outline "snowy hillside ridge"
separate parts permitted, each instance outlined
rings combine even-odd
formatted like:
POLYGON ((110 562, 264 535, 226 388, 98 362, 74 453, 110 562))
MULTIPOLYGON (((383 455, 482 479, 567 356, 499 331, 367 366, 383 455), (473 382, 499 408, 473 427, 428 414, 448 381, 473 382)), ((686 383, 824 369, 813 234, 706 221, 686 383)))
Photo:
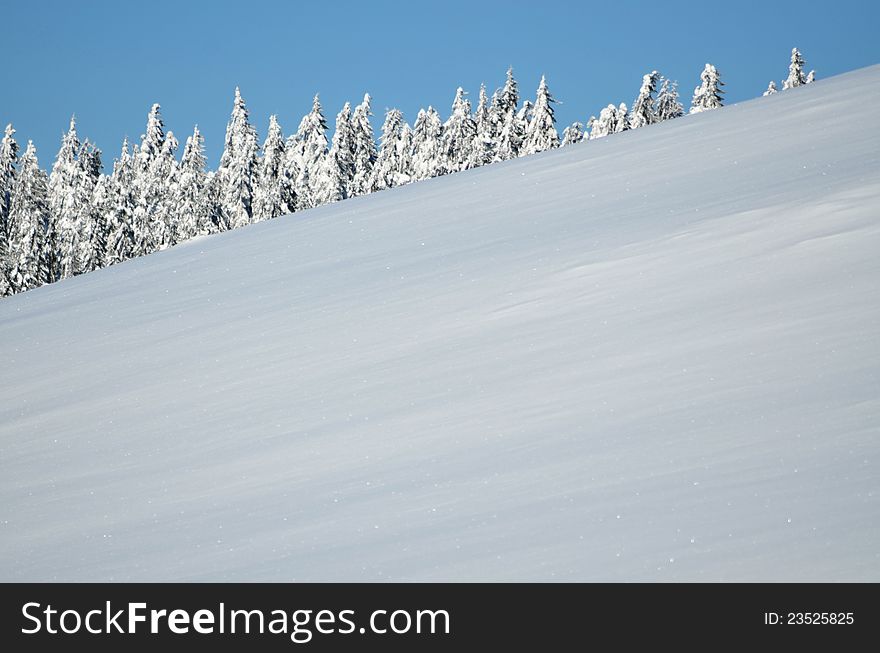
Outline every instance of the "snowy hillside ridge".
POLYGON ((878 120, 880 65, 797 89, 590 144, 545 153, 364 197, 212 237, 5 299, 0 312, 0 580, 236 580, 265 581, 509 580, 586 581, 880 580, 880 439, 880 222, 880 133, 863 127, 878 120))
MULTIPOLYGON (((276 115, 271 116, 262 149, 241 91, 236 87, 219 169, 207 172, 203 135, 196 125, 177 161, 178 140, 164 124, 159 104, 152 105, 140 143, 131 146, 126 138, 109 174, 103 174, 102 152, 87 139, 81 143, 73 117, 48 177, 40 168, 32 141, 19 161, 14 128, 9 124, 0 143, 0 298, 168 248, 195 237, 220 232, 337 201, 569 145, 655 124, 685 115, 675 84, 655 71, 645 75, 630 113, 625 103, 609 105, 587 121, 587 133, 579 121, 565 128, 560 142, 552 95, 543 76, 534 101, 519 102, 519 86, 510 68, 504 84, 489 97, 483 84, 475 112, 463 88, 457 89, 448 121, 443 122, 433 106, 419 112, 411 129, 398 109, 387 110, 377 146, 370 121, 372 100, 368 93, 353 111, 347 102, 337 116, 332 141, 327 140, 328 127, 318 95, 294 135, 285 138, 276 115)), ((707 63, 691 104, 691 114, 722 107, 723 85, 716 67, 707 63)), ((783 90, 813 82, 815 74, 804 75, 804 59, 795 48, 783 90)))

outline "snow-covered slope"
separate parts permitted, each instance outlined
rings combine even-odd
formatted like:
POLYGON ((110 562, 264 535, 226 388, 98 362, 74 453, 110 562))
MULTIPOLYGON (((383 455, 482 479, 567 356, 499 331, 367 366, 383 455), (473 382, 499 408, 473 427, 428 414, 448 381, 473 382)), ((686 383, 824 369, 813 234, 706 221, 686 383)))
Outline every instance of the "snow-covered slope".
POLYGON ((880 580, 880 130, 880 66, 777 95, 589 143, 349 201, 199 241, 0 302, 0 580, 507 580, 880 580))

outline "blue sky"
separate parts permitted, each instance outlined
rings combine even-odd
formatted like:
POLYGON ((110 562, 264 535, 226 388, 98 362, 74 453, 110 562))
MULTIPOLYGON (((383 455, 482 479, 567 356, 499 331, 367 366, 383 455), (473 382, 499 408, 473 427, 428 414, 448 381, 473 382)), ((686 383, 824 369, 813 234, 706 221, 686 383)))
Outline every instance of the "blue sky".
POLYGON ((513 66, 523 98, 532 97, 543 72, 557 100, 559 126, 587 118, 609 102, 633 102, 643 74, 654 69, 679 82, 683 98, 687 102, 705 61, 715 64, 726 83, 729 103, 760 96, 769 80, 786 76, 790 48, 797 45, 820 78, 880 62, 876 27, 880 21, 879 3, 871 1, 795 2, 623 2, 610 4, 578 2, 358 2, 228 1, 74 2, 4 1, 3 78, 0 93, 0 125, 13 122, 19 142, 35 141, 43 167, 50 167, 71 113, 77 114, 80 137, 90 137, 104 152, 108 169, 124 137, 139 138, 151 103, 161 103, 166 124, 183 141, 197 122, 205 135, 210 167, 216 166, 236 84, 240 86, 262 139, 271 113, 277 114, 286 134, 293 132, 318 91, 330 125, 346 99, 356 104, 367 90, 373 95, 377 127, 386 108, 397 106, 411 123, 420 107, 433 104, 445 119, 457 85, 466 88, 475 104, 481 80, 490 91, 502 84, 508 64, 513 66))

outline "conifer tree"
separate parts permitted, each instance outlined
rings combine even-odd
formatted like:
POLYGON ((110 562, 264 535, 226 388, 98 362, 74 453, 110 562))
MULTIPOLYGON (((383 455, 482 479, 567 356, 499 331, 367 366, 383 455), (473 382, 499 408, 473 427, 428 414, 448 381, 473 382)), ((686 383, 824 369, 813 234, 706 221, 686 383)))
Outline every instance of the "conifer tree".
POLYGON ((80 187, 81 172, 77 158, 81 145, 76 132, 75 118, 71 117, 69 131, 62 137, 62 142, 50 175, 48 188, 50 211, 50 226, 47 239, 48 255, 51 277, 53 281, 70 276, 72 263, 75 259, 74 249, 76 242, 76 219, 79 209, 77 192, 80 187))
POLYGON ((24 154, 21 158, 12 194, 8 225, 10 235, 9 266, 9 283, 13 292, 20 292, 37 287, 49 282, 45 256, 45 240, 48 227, 49 211, 47 183, 47 174, 40 169, 34 145, 29 141, 24 154))
POLYGON ((656 93, 659 74, 656 70, 651 73, 644 75, 639 93, 633 105, 630 120, 630 127, 634 129, 639 128, 653 124, 659 120, 655 106, 654 93, 656 93))
POLYGON ((389 109, 386 114, 380 139, 380 148, 374 169, 373 190, 383 190, 407 183, 409 179, 404 171, 406 166, 403 129, 404 125, 403 117, 400 111, 396 109, 389 109))
POLYGON ((529 100, 525 100, 522 106, 516 116, 517 129, 521 135, 520 146, 517 153, 517 156, 521 156, 524 154, 523 149, 525 141, 533 115, 534 106, 529 100))
POLYGON ((157 248, 158 229, 156 223, 160 207, 164 202, 167 191, 166 180, 156 174, 165 167, 156 163, 162 155, 166 139, 160 104, 153 104, 149 112, 146 131, 141 137, 140 146, 134 149, 133 164, 133 179, 135 202, 135 208, 132 224, 134 239, 133 255, 138 256, 151 253, 157 248))
POLYGON ((617 110, 616 123, 614 133, 620 133, 630 129, 630 118, 626 103, 620 103, 617 110))
POLYGON ((471 114, 471 102, 464 97, 465 93, 460 86, 456 92, 449 119, 444 123, 441 139, 441 155, 443 162, 443 167, 449 172, 456 172, 466 169, 472 160, 472 150, 476 133, 476 125, 471 114))
POLYGON ((701 75, 701 85, 695 88, 690 114, 693 114, 709 110, 720 108, 724 105, 722 96, 724 92, 721 88, 724 84, 720 80, 720 75, 714 66, 707 63, 701 75))
POLYGON ((412 173, 414 179, 421 180, 430 178, 445 174, 440 155, 441 149, 442 124, 439 115, 433 107, 429 106, 427 110, 420 110, 413 127, 412 144, 412 173))
POLYGON ((580 142, 584 139, 583 127, 582 123, 576 121, 564 129, 561 146, 566 146, 576 144, 580 142))
POLYGON ((15 169, 18 158, 19 147, 14 137, 15 130, 10 123, 5 128, 4 136, 0 142, 0 237, 8 236, 7 227, 12 197, 12 190, 15 183, 15 169))
POLYGON ((232 113, 227 127, 223 151, 215 180, 221 218, 217 223, 221 230, 230 229, 249 224, 253 217, 254 188, 256 177, 258 146, 256 130, 249 122, 249 112, 239 90, 236 86, 232 113))
POLYGON ((165 249, 177 243, 174 237, 174 224, 177 220, 177 207, 175 202, 178 168, 175 158, 175 154, 179 144, 170 130, 166 136, 163 146, 158 156, 153 161, 150 173, 154 185, 154 193, 153 200, 155 205, 152 212, 151 233, 151 251, 165 249))
POLYGON ((805 82, 806 84, 810 84, 816 81, 816 77, 815 70, 811 70, 809 74, 807 76, 805 82))
POLYGON ((590 133, 590 139, 594 139, 604 137, 622 131, 621 123, 626 123, 625 115, 626 109, 625 103, 621 105, 624 112, 622 116, 619 108, 612 103, 602 109, 598 118, 591 118, 590 133))
POLYGON ((787 79, 783 81, 783 90, 794 88, 803 85, 807 83, 804 71, 805 61, 803 57, 797 48, 793 48, 791 54, 789 73, 787 79))
POLYGON ((536 95, 536 101, 532 110, 532 114, 523 148, 525 154, 531 154, 559 147, 559 137, 555 125, 555 113, 552 105, 556 103, 547 86, 545 77, 542 76, 536 95))
POLYGON ((774 94, 778 92, 776 84, 774 81, 770 81, 768 87, 764 93, 763 94, 764 97, 774 94))
POLYGON ((326 203, 338 201, 351 197, 354 174, 355 134, 353 129, 350 103, 346 102, 341 111, 336 115, 335 129, 327 159, 327 175, 326 194, 321 200, 326 203))
POLYGON ((254 216, 255 221, 270 219, 286 214, 291 213, 295 210, 295 195, 293 181, 287 176, 286 159, 286 147, 281 128, 276 116, 271 115, 266 139, 263 145, 263 154, 258 163, 258 180, 255 197, 254 216))
POLYGON ((401 131, 398 141, 398 164, 397 173, 398 185, 402 185, 410 183, 413 179, 413 162, 412 151, 413 133, 408 123, 404 122, 401 131))
POLYGON ((658 93, 656 104, 656 119, 659 122, 680 117, 684 115, 684 108, 679 100, 679 96, 677 88, 677 83, 668 79, 661 78, 660 89, 658 93))
POLYGON ((371 115, 371 98, 369 94, 365 94, 363 102, 356 107, 352 117, 352 127, 354 135, 354 148, 353 152, 354 174, 351 186, 351 196, 365 195, 371 191, 371 182, 373 178, 373 169, 377 156, 376 146, 373 137, 373 130, 369 119, 371 115))
POLYGON ((106 253, 109 234, 109 224, 106 216, 112 206, 112 183, 110 177, 105 175, 99 175, 88 203, 88 207, 80 226, 78 273, 89 272, 104 267, 106 259, 106 253))
POLYGON ((134 185, 134 166, 127 137, 123 142, 120 156, 114 163, 113 170, 107 185, 107 241, 103 264, 107 266, 122 262, 136 255, 136 248, 134 227, 135 211, 137 207, 136 189, 134 185))
POLYGON ((295 137, 296 157, 298 161, 299 174, 295 181, 294 188, 299 208, 309 208, 320 205, 322 197, 326 196, 328 184, 325 161, 328 143, 326 135, 327 126, 317 93, 313 99, 312 110, 302 118, 295 137))
POLYGON ((101 151, 86 139, 82 145, 77 157, 78 169, 78 178, 75 190, 75 205, 73 230, 70 236, 72 240, 69 244, 62 259, 62 272, 65 277, 77 275, 92 270, 88 267, 94 262, 92 250, 102 248, 102 243, 106 235, 103 231, 105 223, 100 212, 95 210, 95 191, 101 176, 101 151))
POLYGON ((485 85, 481 83, 478 106, 475 114, 476 128, 476 140, 473 147, 474 157, 473 167, 487 164, 493 162, 495 155, 495 125, 492 108, 497 101, 497 93, 493 98, 491 104, 487 96, 485 85))
POLYGON ((178 178, 174 204, 176 208, 176 219, 173 224, 175 242, 185 241, 198 235, 206 235, 218 231, 218 210, 209 191, 204 150, 204 139, 197 125, 187 139, 178 169, 178 178))
POLYGON ((505 84, 497 98, 497 103, 493 107, 493 120, 495 124, 496 143, 495 156, 496 161, 511 159, 518 156, 525 134, 521 120, 517 120, 519 97, 517 83, 513 75, 512 67, 509 67, 505 84))
POLYGON ((12 194, 16 176, 15 170, 18 154, 18 145, 14 138, 15 131, 10 123, 5 129, 4 137, 0 142, 0 297, 7 295, 15 290, 15 286, 10 279, 11 254, 12 240, 9 225, 9 218, 12 201, 12 194))

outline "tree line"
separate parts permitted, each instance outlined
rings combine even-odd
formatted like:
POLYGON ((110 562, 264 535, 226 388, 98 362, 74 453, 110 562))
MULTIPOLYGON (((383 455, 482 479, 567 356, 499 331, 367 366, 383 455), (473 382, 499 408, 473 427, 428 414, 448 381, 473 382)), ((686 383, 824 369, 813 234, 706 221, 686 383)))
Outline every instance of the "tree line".
MULTIPOLYGON (((554 108, 555 100, 542 76, 534 101, 525 100, 521 105, 517 81, 509 68, 504 85, 489 97, 483 84, 475 111, 463 88, 456 91, 449 116, 444 122, 433 106, 419 111, 411 127, 398 109, 387 110, 378 140, 374 139, 370 94, 353 108, 347 102, 336 116, 332 141, 327 138, 328 126, 318 95, 294 134, 285 138, 276 116, 271 116, 262 146, 237 87, 218 169, 207 171, 203 134, 195 127, 177 160, 179 142, 171 130, 166 132, 159 104, 152 105, 140 143, 124 142, 109 174, 102 173, 102 152, 88 140, 80 141, 72 118, 49 175, 40 168, 34 144, 29 141, 21 157, 12 124, 7 126, 0 146, 0 298, 167 248, 194 237, 216 233, 352 197, 640 128, 685 115, 676 84, 655 71, 645 75, 633 105, 610 104, 584 123, 574 122, 558 134, 554 108)), ((714 65, 706 64, 692 98, 689 114, 723 107, 723 83, 714 65)), ((814 72, 805 75, 803 56, 794 48, 784 90, 814 81, 814 72)), ((777 92, 773 81, 764 95, 777 92)))

